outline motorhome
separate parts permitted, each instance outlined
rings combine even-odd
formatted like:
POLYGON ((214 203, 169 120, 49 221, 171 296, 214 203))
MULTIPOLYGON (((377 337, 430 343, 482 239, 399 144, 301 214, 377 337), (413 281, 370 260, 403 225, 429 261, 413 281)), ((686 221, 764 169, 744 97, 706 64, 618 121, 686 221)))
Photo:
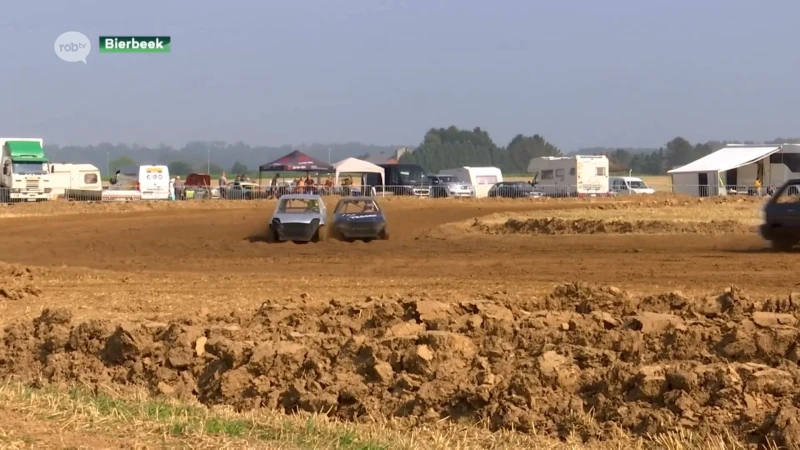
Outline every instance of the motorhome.
POLYGON ((102 183, 100 171, 97 167, 91 164, 51 164, 50 167, 52 195, 53 199, 61 198, 80 199, 85 200, 100 199, 102 192, 102 183))
POLYGON ((655 190, 647 185, 641 178, 628 176, 616 176, 609 178, 609 186, 610 192, 619 195, 653 194, 655 190))
POLYGON ((425 172, 421 166, 414 164, 384 164, 378 166, 385 170, 385 178, 382 183, 380 173, 367 173, 365 177, 367 185, 371 187, 376 194, 382 194, 418 196, 425 197, 429 196, 430 190, 425 172))
POLYGON ((500 169, 496 167, 475 167, 465 166, 460 168, 448 169, 440 171, 441 174, 452 175, 462 182, 471 185, 474 189, 475 197, 480 198, 488 196, 489 191, 493 185, 504 181, 502 173, 500 169))
POLYGON ((566 157, 540 157, 531 159, 527 171, 533 175, 533 180, 536 190, 548 196, 588 196, 609 195, 609 159, 603 155, 577 155, 566 157))
POLYGON ((51 200, 51 180, 49 170, 49 160, 43 150, 43 140, 36 138, 0 138, 0 147, 2 147, 2 154, 0 161, 2 168, 2 175, 0 175, 0 202, 41 201, 51 200))

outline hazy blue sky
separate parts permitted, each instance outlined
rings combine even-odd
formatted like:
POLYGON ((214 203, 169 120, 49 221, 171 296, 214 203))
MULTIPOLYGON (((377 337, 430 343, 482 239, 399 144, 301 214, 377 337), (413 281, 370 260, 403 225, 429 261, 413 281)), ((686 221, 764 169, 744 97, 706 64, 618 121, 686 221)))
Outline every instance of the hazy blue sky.
POLYGON ((58 144, 93 144, 101 141, 181 145, 190 140, 225 140, 267 145, 357 141, 376 144, 418 144, 427 128, 452 125, 487 129, 498 144, 505 145, 516 133, 539 134, 568 151, 587 146, 658 146, 679 134, 694 142, 712 139, 768 139, 780 136, 800 136, 800 85, 796 20, 800 13, 800 2, 788 0, 765 2, 739 0, 607 1, 437 0, 175 1, 138 0, 129 2, 73 0, 66 2, 5 2, 0 22, 4 67, 1 73, 0 135, 39 138, 58 144), (168 54, 97 54, 98 35, 171 35, 174 49, 168 54), (60 33, 74 30, 88 35, 94 45, 87 64, 62 62, 52 47, 60 33))

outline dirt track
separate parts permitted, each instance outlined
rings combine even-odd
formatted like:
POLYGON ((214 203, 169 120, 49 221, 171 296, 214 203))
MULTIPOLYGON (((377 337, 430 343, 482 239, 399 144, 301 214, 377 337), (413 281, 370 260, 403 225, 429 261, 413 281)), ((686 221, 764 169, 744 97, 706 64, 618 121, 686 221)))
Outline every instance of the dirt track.
POLYGON ((757 437, 769 434, 792 441, 800 436, 785 416, 795 411, 783 400, 799 393, 794 320, 795 304, 785 301, 798 282, 796 254, 772 254, 757 236, 724 227, 719 234, 685 234, 686 228, 655 227, 671 235, 579 233, 562 235, 444 234, 440 225, 510 211, 549 217, 555 209, 587 208, 587 202, 466 202, 429 200, 385 202, 393 239, 388 242, 267 245, 258 238, 273 204, 164 206, 158 208, 123 206, 124 214, 107 205, 45 206, 25 212, 68 212, 48 217, 3 217, 4 232, 0 240, 8 266, 0 267, 4 314, 6 347, 0 357, 0 374, 31 376, 40 368, 50 382, 135 383, 169 395, 196 397, 203 402, 318 410, 333 406, 336 415, 352 418, 364 413, 412 415, 423 419, 445 415, 489 419, 496 427, 524 428, 533 420, 542 423, 539 430, 558 435, 579 422, 571 410, 595 411, 597 421, 585 430, 586 438, 601 438, 611 421, 636 434, 678 427, 713 427, 706 418, 734 426, 738 432, 755 427, 757 437), (597 283, 614 287, 568 286, 553 290, 556 285, 573 282, 597 283), (647 296, 676 290, 683 294, 642 300, 647 296), (734 283, 739 287, 719 300, 714 300, 734 283), (784 303, 764 302, 769 297, 780 297, 784 303), (780 410, 776 424, 765 424, 780 410), (206 340, 198 357, 198 338, 206 340), (732 389, 717 396, 711 390, 732 389))

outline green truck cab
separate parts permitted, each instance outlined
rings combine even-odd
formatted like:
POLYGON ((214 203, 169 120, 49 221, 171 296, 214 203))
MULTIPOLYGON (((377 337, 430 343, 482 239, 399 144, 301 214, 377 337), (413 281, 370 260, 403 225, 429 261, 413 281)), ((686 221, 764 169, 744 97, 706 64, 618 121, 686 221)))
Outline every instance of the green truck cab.
POLYGON ((0 203, 29 201, 30 202, 51 200, 51 177, 49 167, 50 162, 43 149, 43 140, 35 138, 0 138, 0 144, 2 148, 2 156, 0 156, 0 166, 2 170, 0 177, 0 203))

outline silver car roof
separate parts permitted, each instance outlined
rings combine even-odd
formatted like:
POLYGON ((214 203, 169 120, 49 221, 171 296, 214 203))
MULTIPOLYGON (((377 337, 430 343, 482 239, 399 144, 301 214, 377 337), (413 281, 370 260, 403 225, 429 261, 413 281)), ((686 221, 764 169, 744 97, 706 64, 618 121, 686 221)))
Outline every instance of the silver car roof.
POLYGON ((281 200, 285 199, 289 200, 293 199, 308 200, 316 200, 321 201, 322 199, 320 195, 314 194, 285 194, 280 197, 281 200))
POLYGON ((342 197, 339 201, 339 202, 350 201, 372 201, 377 204, 377 202, 373 197, 365 196, 349 196, 345 197, 342 197))

